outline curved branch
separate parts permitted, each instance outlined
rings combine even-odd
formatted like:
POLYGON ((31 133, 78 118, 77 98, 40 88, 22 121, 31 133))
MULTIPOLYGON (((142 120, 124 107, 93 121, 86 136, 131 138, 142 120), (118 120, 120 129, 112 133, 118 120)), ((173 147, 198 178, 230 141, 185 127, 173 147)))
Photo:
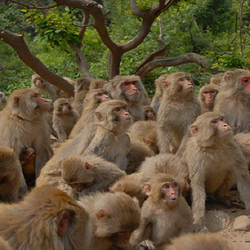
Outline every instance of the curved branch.
POLYGON ((44 79, 54 85, 66 92, 67 94, 72 95, 74 94, 73 90, 73 86, 61 77, 55 74, 48 69, 38 58, 33 55, 32 54, 23 38, 23 36, 4 30, 0 27, 0 39, 12 47, 17 53, 19 57, 24 63, 38 74, 44 79))
POLYGON ((189 53, 176 57, 162 58, 158 58, 148 63, 138 70, 136 74, 142 77, 146 76, 149 73, 155 69, 159 67, 174 66, 176 66, 189 63, 195 63, 205 68, 209 67, 211 63, 210 62, 209 60, 195 53, 189 53))

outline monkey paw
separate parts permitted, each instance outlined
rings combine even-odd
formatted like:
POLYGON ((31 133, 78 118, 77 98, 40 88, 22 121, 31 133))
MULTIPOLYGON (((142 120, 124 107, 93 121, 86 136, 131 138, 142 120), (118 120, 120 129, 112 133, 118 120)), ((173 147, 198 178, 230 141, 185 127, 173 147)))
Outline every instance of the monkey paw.
POLYGON ((152 241, 148 240, 144 240, 146 241, 143 241, 138 245, 137 250, 154 250, 156 249, 152 241))

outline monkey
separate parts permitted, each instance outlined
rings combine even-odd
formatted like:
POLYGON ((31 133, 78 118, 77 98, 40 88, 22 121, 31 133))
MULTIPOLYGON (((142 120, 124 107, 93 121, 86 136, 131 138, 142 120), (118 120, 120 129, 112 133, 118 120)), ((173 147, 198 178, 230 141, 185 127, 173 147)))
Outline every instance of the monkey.
POLYGON ((126 101, 128 104, 130 113, 133 118, 134 122, 140 120, 144 120, 144 113, 142 105, 147 105, 149 104, 148 100, 147 93, 139 76, 133 75, 126 76, 116 75, 110 82, 107 90, 110 91, 111 96, 115 99, 126 101))
POLYGON ((146 122, 147 120, 151 120, 155 121, 156 119, 156 114, 154 110, 151 106, 143 106, 145 118, 146 122))
POLYGON ((206 112, 196 118, 195 122, 190 127, 190 131, 191 135, 188 139, 182 158, 188 167, 192 200, 192 208, 194 220, 195 231, 207 231, 204 217, 205 211, 205 206, 206 194, 212 195, 222 201, 228 198, 228 192, 235 183, 246 208, 246 213, 250 214, 250 199, 249 195, 250 189, 250 178, 246 160, 239 146, 234 140, 231 127, 226 123, 222 114, 214 112, 206 112))
POLYGON ((54 108, 53 113, 53 127, 55 130, 57 134, 59 142, 62 142, 69 138, 71 131, 76 123, 78 117, 77 113, 73 110, 70 103, 68 99, 64 98, 58 98, 53 104, 54 108))
POLYGON ((90 85, 91 81, 91 79, 87 77, 82 77, 84 78, 78 78, 74 86, 74 98, 71 104, 74 110, 79 116, 82 114, 83 106, 83 102, 89 90, 90 85))
POLYGON ((9 97, 7 105, 0 113, 0 143, 5 146, 12 147, 18 158, 24 148, 34 148, 36 156, 35 164, 36 172, 36 178, 39 174, 41 169, 51 157, 53 153, 50 143, 50 130, 48 122, 46 119, 47 112, 50 108, 50 104, 48 100, 41 97, 36 89, 22 89, 13 91, 9 97))
POLYGON ((224 73, 226 72, 222 72, 211 76, 210 79, 210 84, 214 84, 220 86, 222 81, 223 81, 224 73))
POLYGON ((168 74, 164 74, 162 75, 155 80, 155 84, 156 88, 155 93, 153 97, 150 105, 154 110, 156 112, 157 112, 160 106, 163 94, 163 84, 168 76, 170 75, 168 74))
POLYGON ((134 175, 125 175, 117 180, 109 189, 109 191, 113 193, 119 191, 119 192, 123 192, 127 194, 132 197, 136 197, 139 202, 140 207, 141 207, 143 203, 147 198, 146 194, 143 188, 142 182, 137 179, 139 178, 135 178, 134 175))
POLYGON ((218 234, 212 233, 200 233, 192 234, 194 233, 190 233, 183 235, 172 240, 170 245, 167 246, 162 249, 165 250, 181 250, 185 247, 186 249, 199 250, 218 250, 216 249, 225 250, 234 250, 234 248, 228 241, 218 234))
POLYGON ((4 202, 11 203, 17 202, 21 196, 25 195, 27 191, 27 187, 25 182, 23 176, 20 163, 14 152, 11 148, 4 146, 0 146, 0 202, 4 202), (19 194, 20 191, 20 196, 19 194))
POLYGON ((57 88, 44 80, 43 78, 36 74, 33 74, 31 78, 31 87, 34 89, 38 89, 41 94, 45 94, 49 95, 53 102, 58 98, 57 92, 57 88))
POLYGON ((215 112, 219 112, 223 114, 227 122, 233 130, 234 134, 242 132, 245 133, 249 132, 250 128, 250 101, 249 103, 250 97, 250 70, 243 70, 239 69, 234 71, 228 71, 224 73, 223 82, 221 84, 220 91, 216 98, 214 109, 215 112))
POLYGON ((84 101, 84 111, 78 120, 73 129, 69 137, 69 138, 73 138, 81 132, 85 126, 89 124, 94 122, 95 112, 97 107, 103 102, 107 101, 111 99, 110 96, 107 91, 106 91, 102 89, 91 89, 93 90, 89 90, 89 92, 86 96, 85 100, 84 101))
POLYGON ((12 250, 12 249, 8 243, 9 242, 5 241, 1 236, 0 239, 0 249, 3 250, 12 250))
POLYGON ((103 79, 91 79, 91 82, 89 88, 90 90, 95 89, 100 89, 105 88, 105 85, 109 82, 103 79))
POLYGON ((157 133, 158 146, 161 153, 176 153, 180 145, 183 138, 188 130, 188 126, 192 124, 192 123, 199 114, 200 116, 201 110, 200 104, 195 94, 195 88, 193 82, 189 76, 183 72, 178 72, 172 74, 168 76, 163 83, 164 93, 162 99, 161 104, 157 113, 157 122, 158 126, 157 133))
POLYGON ((89 223, 89 228, 91 236, 91 240, 90 244, 89 249, 102 250, 108 250, 110 247, 115 246, 123 248, 129 245, 129 240, 132 232, 139 226, 140 220, 140 209, 137 201, 136 201, 128 195, 122 192, 108 193, 102 193, 98 192, 92 195, 81 197, 79 204, 86 210, 89 215, 90 220, 89 223))
POLYGON ((86 195, 98 191, 108 191, 108 187, 112 185, 116 180, 127 174, 124 171, 120 170, 116 164, 106 161, 100 157, 92 155, 85 156, 73 156, 68 158, 63 161, 62 166, 62 177, 63 181, 67 183, 68 185, 72 187, 75 192, 80 194, 80 196, 86 195))
POLYGON ((144 184, 145 191, 148 197, 148 199, 143 203, 141 211, 141 219, 139 228, 134 231, 130 241, 133 246, 138 246, 139 249, 157 249, 169 243, 171 239, 185 233, 192 232, 192 222, 193 222, 191 209, 181 194, 181 188, 175 178, 167 174, 159 173, 152 177, 149 182, 144 184))
POLYGON ((199 100, 201 105, 201 113, 210 112, 208 111, 213 111, 214 106, 216 97, 219 91, 219 87, 217 85, 213 84, 209 84, 205 85, 200 89, 198 97, 199 100))
POLYGON ((152 151, 154 151, 155 155, 159 153, 159 149, 157 143, 157 125, 156 121, 152 121, 148 120, 149 121, 138 121, 132 124, 129 129, 128 132, 131 139, 132 140, 138 140, 144 143, 148 146, 149 146, 152 151))
POLYGON ((71 198, 62 191, 46 185, 45 187, 33 189, 24 199, 24 200, 16 204, 9 205, 5 204, 0 204, 0 236, 9 243, 12 248, 21 250, 42 249, 46 249, 57 250, 55 249, 70 250, 81 249, 85 250, 90 249, 88 241, 88 223, 89 217, 85 210, 81 207, 71 198))
POLYGON ((7 98, 4 93, 0 91, 0 109, 5 106, 6 106, 7 102, 7 98))

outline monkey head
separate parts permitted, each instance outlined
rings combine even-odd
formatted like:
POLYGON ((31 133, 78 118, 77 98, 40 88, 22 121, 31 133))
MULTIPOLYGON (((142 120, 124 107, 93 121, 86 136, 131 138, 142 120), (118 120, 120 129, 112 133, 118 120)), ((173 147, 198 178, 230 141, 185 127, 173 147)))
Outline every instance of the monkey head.
POLYGON ((145 115, 145 120, 156 120, 156 114, 153 108, 149 106, 143 106, 144 111, 145 115))
POLYGON ((74 86, 74 90, 75 94, 76 94, 83 90, 87 90, 88 92, 91 80, 90 78, 86 77, 81 77, 83 78, 78 78, 75 83, 74 86))
POLYGON ((32 75, 32 77, 31 81, 34 86, 38 88, 44 88, 45 86, 46 85, 44 80, 38 75, 32 75))
POLYGON ((2 92, 0 92, 0 106, 5 106, 7 102, 7 99, 4 93, 2 92))
POLYGON ((58 98, 53 104, 54 108, 54 112, 59 115, 64 115, 71 114, 72 110, 72 108, 68 99, 64 98, 58 98))
POLYGON ((108 83, 109 82, 103 79, 92 79, 90 85, 89 89, 91 90, 92 89, 98 89, 103 88, 104 85, 108 83))
POLYGON ((205 85, 200 89, 199 98, 199 99, 205 103, 206 104, 214 104, 215 100, 216 97, 219 91, 219 87, 217 85, 213 84, 207 84, 209 85, 205 85))
POLYGON ((103 102, 107 101, 111 99, 109 93, 106 91, 102 89, 91 89, 86 96, 85 100, 84 101, 84 107, 89 106, 89 105, 92 106, 96 104, 99 104, 103 102))

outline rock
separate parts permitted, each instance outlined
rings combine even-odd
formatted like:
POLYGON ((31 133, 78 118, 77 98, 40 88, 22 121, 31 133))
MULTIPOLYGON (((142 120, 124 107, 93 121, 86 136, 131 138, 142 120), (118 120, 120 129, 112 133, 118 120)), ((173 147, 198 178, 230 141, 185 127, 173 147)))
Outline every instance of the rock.
POLYGON ((249 231, 250 229, 250 218, 248 216, 244 215, 236 217, 234 222, 233 225, 233 229, 236 231, 249 231))
POLYGON ((228 227, 230 223, 230 218, 225 212, 221 211, 216 211, 208 210, 210 211, 206 211, 205 217, 206 223, 207 229, 208 227, 209 232, 217 232, 222 230, 228 227))

